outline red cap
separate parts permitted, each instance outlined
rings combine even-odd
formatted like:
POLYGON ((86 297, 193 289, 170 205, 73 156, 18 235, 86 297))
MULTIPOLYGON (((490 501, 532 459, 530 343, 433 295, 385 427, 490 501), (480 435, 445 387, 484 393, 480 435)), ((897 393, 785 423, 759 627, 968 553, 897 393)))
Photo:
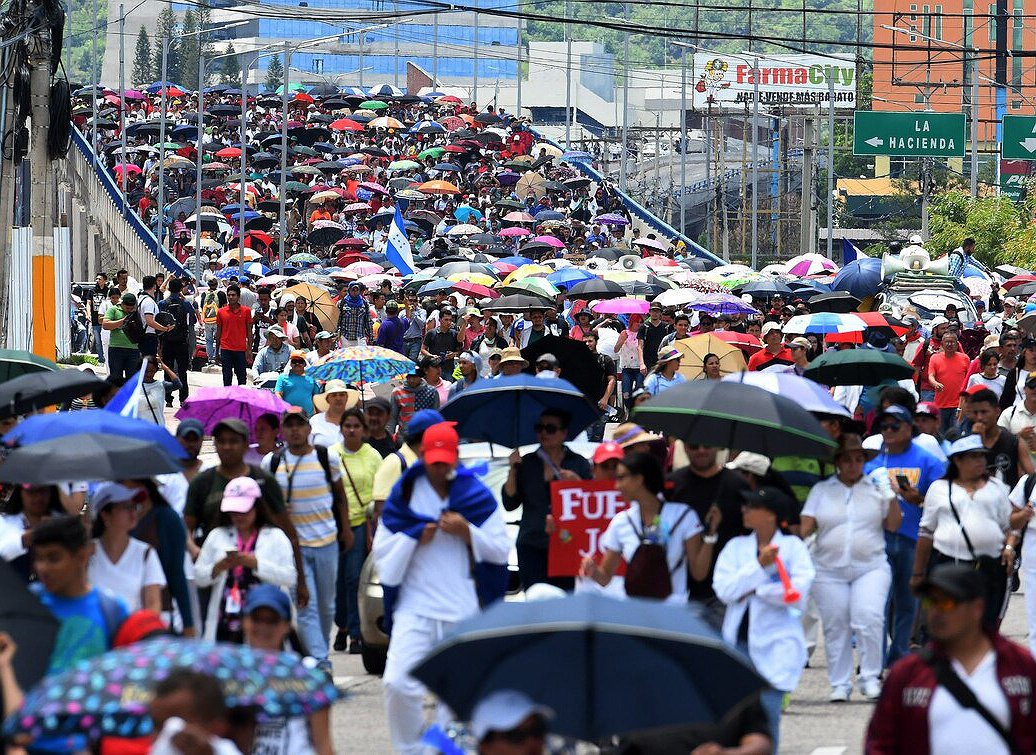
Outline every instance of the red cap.
POLYGON ((123 647, 159 635, 170 634, 159 614, 150 610, 139 610, 129 615, 120 626, 112 642, 114 648, 123 647))
POLYGON ((622 460, 625 455, 623 448, 618 443, 612 442, 604 442, 599 445, 594 452, 593 459, 593 464, 601 464, 610 460, 622 460))
POLYGON ((455 422, 441 422, 428 427, 422 435, 422 456, 425 464, 444 463, 452 465, 457 462, 458 454, 459 437, 455 429, 455 422))
POLYGON ((939 418, 939 411, 933 402, 922 402, 917 404, 915 415, 924 415, 939 418))

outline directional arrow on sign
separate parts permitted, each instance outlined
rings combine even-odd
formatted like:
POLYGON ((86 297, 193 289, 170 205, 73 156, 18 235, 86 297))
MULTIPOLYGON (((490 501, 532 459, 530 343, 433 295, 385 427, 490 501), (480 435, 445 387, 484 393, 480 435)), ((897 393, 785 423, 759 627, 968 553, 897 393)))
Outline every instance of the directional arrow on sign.
POLYGON ((865 143, 873 147, 878 147, 884 145, 884 139, 876 137, 871 137, 873 138, 866 139, 865 143))
POLYGON ((1027 152, 1031 153, 1036 152, 1036 138, 1031 137, 1020 141, 1019 143, 1027 152))

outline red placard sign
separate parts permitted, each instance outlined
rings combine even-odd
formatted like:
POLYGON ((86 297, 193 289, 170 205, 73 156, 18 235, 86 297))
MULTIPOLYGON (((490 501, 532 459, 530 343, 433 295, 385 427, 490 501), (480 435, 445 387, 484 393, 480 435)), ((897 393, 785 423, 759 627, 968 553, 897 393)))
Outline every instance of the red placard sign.
POLYGON ((554 577, 569 577, 577 575, 582 561, 588 555, 597 558, 601 555, 600 539, 614 516, 628 506, 615 486, 614 481, 605 480, 551 481, 551 511, 556 527, 550 538, 548 556, 548 575, 554 577))

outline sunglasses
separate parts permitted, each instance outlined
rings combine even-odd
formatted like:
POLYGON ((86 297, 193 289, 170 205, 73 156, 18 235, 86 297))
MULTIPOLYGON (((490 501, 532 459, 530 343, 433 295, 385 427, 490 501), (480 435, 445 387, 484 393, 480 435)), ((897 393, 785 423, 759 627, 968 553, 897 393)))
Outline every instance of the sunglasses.
POLYGON ((929 597, 923 597, 921 600, 921 606, 926 610, 935 610, 944 613, 955 610, 961 603, 957 600, 949 596, 937 598, 929 597))
POLYGON ((555 434, 564 428, 556 424, 542 423, 537 423, 534 427, 535 432, 540 433, 555 434))
POLYGON ((902 426, 904 422, 897 421, 889 422, 883 423, 879 425, 879 432, 885 432, 890 431, 895 432, 899 430, 902 426))

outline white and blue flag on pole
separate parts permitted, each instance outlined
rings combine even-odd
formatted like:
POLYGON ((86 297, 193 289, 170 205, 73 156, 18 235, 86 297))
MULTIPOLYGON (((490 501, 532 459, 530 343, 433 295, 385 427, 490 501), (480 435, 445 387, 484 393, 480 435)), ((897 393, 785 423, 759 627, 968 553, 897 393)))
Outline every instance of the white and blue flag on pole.
POLYGON ((142 367, 138 372, 129 378, 103 409, 110 411, 125 417, 138 418, 139 401, 143 393, 143 386, 144 368, 142 367))
POLYGON ((412 275, 416 269, 411 247, 405 228, 400 208, 396 206, 393 221, 389 224, 386 251, 386 257, 399 271, 403 275, 412 275))

